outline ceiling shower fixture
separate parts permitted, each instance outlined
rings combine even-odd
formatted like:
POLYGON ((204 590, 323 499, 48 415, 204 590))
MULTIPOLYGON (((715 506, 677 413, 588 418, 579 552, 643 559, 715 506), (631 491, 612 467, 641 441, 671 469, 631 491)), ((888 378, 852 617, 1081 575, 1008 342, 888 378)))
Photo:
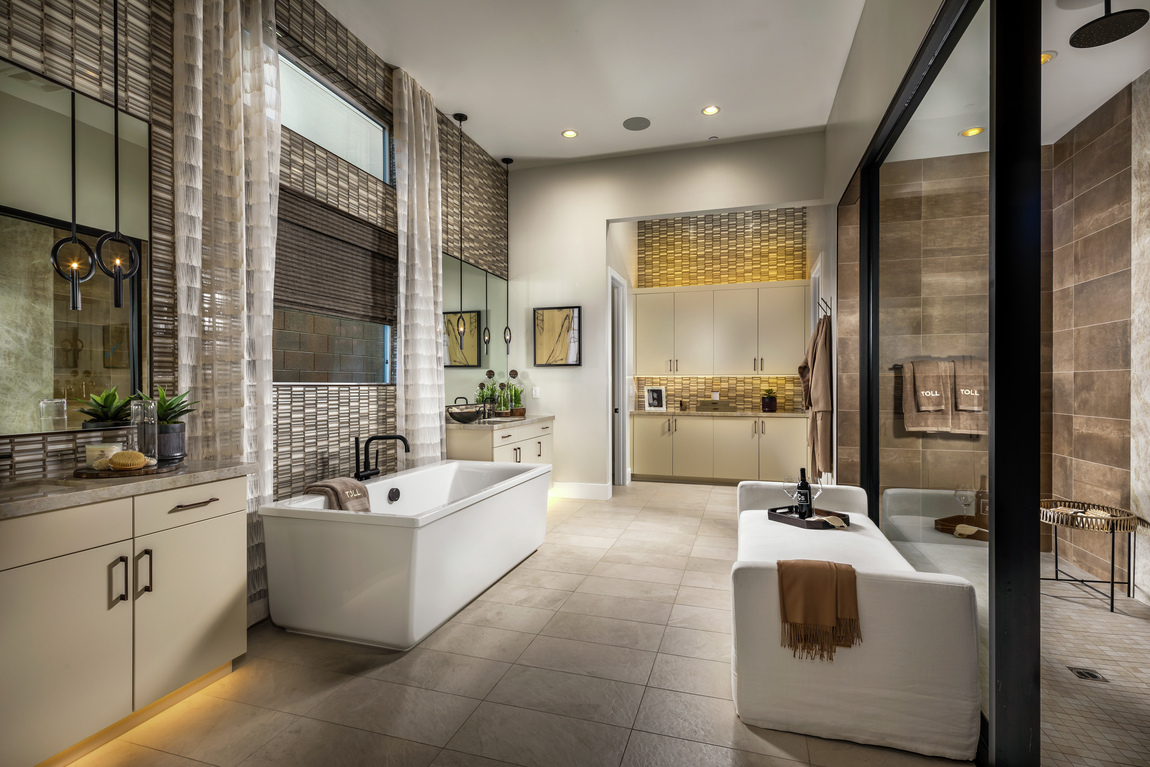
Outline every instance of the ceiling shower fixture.
POLYGON ((60 277, 70 282, 70 310, 77 311, 81 309, 80 284, 88 280, 93 276, 95 268, 92 249, 84 242, 78 239, 77 230, 76 198, 77 194, 76 173, 76 94, 72 91, 71 101, 71 234, 55 243, 51 252, 51 261, 53 268, 60 277), (83 251, 83 257, 87 264, 87 270, 81 275, 79 259, 75 256, 71 259, 67 270, 60 266, 59 258, 62 248, 67 244, 78 245, 83 251))
POLYGON ((459 188, 460 210, 459 235, 459 263, 460 267, 459 288, 460 295, 459 312, 456 328, 459 340, 459 346, 462 353, 464 339, 466 334, 466 324, 464 315, 463 292, 463 252, 464 248, 463 225, 463 174, 464 170, 463 157, 463 138, 462 123, 469 119, 465 113, 455 113, 451 116, 459 123, 459 188))
POLYGON ((1122 39, 1141 29, 1150 19, 1150 12, 1142 9, 1132 9, 1111 13, 1111 0, 1105 0, 1103 16, 1095 19, 1082 26, 1071 35, 1069 42, 1073 48, 1091 48, 1106 45, 1122 39))
MULTIPOLYGON (((505 296, 505 317, 507 324, 504 331, 504 339, 506 347, 506 352, 509 358, 512 333, 509 324, 510 319, 509 310, 509 295, 510 291, 509 268, 508 269, 508 280, 506 281, 505 296)), ((505 198, 509 207, 509 172, 513 159, 505 157, 501 160, 505 165, 507 172, 507 180, 508 192, 505 198)), ((506 234, 505 238, 509 257, 509 211, 505 216, 505 228, 506 234)))
POLYGON ((113 279, 113 300, 115 308, 123 308, 123 281, 136 276, 140 269, 141 262, 139 253, 131 240, 123 235, 120 230, 120 174, 119 151, 119 10, 120 0, 113 0, 113 20, 114 32, 113 36, 114 98, 114 212, 115 231, 103 234, 97 241, 95 252, 95 262, 104 273, 113 279), (126 269, 120 257, 111 257, 113 264, 109 268, 104 257, 104 247, 110 242, 118 242, 127 245, 129 252, 129 260, 126 269))

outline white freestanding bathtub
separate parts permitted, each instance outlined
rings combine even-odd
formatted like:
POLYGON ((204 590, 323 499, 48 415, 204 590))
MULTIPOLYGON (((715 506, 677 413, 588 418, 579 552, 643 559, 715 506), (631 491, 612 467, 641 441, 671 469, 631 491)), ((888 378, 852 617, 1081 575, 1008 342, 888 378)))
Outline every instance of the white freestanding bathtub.
POLYGON ((305 495, 260 507, 265 536, 270 611, 273 622, 291 631, 398 649, 413 647, 544 543, 550 466, 464 461, 446 461, 368 480, 371 513, 328 510, 323 496, 305 495), (390 503, 389 492, 398 488, 400 498, 390 503))

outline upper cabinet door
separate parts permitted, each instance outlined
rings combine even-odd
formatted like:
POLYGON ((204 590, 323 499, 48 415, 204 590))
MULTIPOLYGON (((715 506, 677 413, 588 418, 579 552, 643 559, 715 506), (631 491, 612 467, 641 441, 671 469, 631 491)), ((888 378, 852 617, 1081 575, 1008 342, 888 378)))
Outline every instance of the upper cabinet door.
POLYGON ((696 291, 674 293, 674 375, 711 375, 714 371, 714 291, 696 291))
POLYGON ((746 289, 714 291, 714 339, 714 375, 742 375, 758 373, 758 290, 752 288, 746 289))
POLYGON ((674 293, 641 293, 635 295, 635 375, 640 376, 665 376, 673 374, 675 312, 674 293))
POLYGON ((758 288, 758 343, 761 373, 770 376, 795 376, 804 356, 807 341, 806 326, 806 286, 758 288))

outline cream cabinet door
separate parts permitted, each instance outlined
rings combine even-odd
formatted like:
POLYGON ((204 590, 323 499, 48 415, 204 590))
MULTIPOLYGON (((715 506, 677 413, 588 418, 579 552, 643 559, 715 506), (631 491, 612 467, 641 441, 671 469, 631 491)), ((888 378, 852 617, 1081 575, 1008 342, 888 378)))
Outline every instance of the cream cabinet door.
POLYGON ((702 290, 701 291, 679 292, 674 294, 674 375, 711 375, 714 369, 714 290, 702 290))
POLYGON ((631 434, 633 450, 633 461, 632 474, 656 476, 671 476, 672 472, 673 449, 672 420, 671 416, 646 415, 633 417, 631 434))
POLYGON ((521 462, 531 464, 552 464, 552 436, 549 434, 523 441, 518 445, 522 448, 521 455, 521 462))
POLYGON ((713 477, 713 448, 714 434, 712 417, 673 417, 673 475, 684 477, 713 477))
POLYGON ((759 368, 758 349, 758 290, 752 289, 722 290, 714 291, 714 333, 713 337, 714 375, 741 375, 757 373, 759 368))
POLYGON ((523 462, 520 458, 521 453, 519 444, 509 444, 507 445, 502 445, 493 449, 493 455, 492 459, 494 462, 517 463, 523 462))
POLYGON ((724 479, 753 480, 759 477, 759 419, 739 417, 717 417, 712 419, 714 444, 713 457, 714 477, 724 479))
POLYGON ((795 376, 804 356, 807 340, 806 297, 808 288, 804 286, 758 288, 758 343, 760 362, 760 372, 766 375, 778 375, 795 376))
POLYGON ((665 376, 673 373, 674 344, 675 298, 673 293, 640 293, 635 295, 635 375, 640 376, 665 376))
POLYGON ((131 540, 120 542, 0 572, 0 741, 0 765, 7 767, 31 767, 120 720, 132 712, 132 665, 131 540))
POLYGON ((759 479, 766 481, 782 481, 785 476, 798 477, 800 467, 806 468, 808 464, 806 436, 808 422, 806 418, 786 418, 775 417, 760 419, 759 464, 759 479))
POLYGON ((233 513, 136 538, 133 564, 136 575, 135 604, 135 709, 139 709, 246 652, 247 543, 246 512, 233 513))

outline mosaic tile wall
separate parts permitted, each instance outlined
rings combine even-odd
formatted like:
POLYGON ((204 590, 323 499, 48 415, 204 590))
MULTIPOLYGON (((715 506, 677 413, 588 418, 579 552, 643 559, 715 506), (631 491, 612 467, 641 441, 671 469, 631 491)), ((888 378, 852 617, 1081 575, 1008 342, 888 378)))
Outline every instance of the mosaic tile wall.
POLYGON ((646 410, 643 392, 646 386, 665 386, 668 411, 680 411, 679 402, 683 401, 687 410, 696 410, 700 400, 710 400, 711 392, 718 391, 722 400, 734 400, 737 412, 761 412, 761 392, 768 387, 776 390, 778 412, 801 412, 802 391, 800 378, 796 376, 774 377, 752 377, 742 376, 720 377, 636 377, 636 411, 646 410))
MULTIPOLYGON (((462 212, 463 227, 463 260, 503 279, 507 277, 507 170, 503 163, 490 156, 464 132, 462 152, 463 169, 462 212)), ((460 247, 459 230, 461 214, 459 167, 460 163, 460 132, 457 124, 446 115, 438 113, 443 214, 443 253, 458 257, 460 247)))
MULTIPOLYGON (((374 434, 394 433, 396 427, 395 412, 395 387, 384 385, 304 385, 278 384, 274 387, 275 424, 274 437, 275 462, 273 479, 275 499, 300 495, 308 484, 323 479, 351 475, 355 470, 354 437, 364 439, 374 434)), ((396 472, 395 441, 379 444, 379 463, 383 474, 396 472)))
POLYGON ((384 366, 386 355, 384 326, 379 324, 338 318, 311 313, 276 309, 274 313, 273 348, 273 382, 330 383, 379 383, 384 381, 384 366))
POLYGON ((806 207, 639 221, 638 227, 638 288, 725 284, 806 279, 806 207))

